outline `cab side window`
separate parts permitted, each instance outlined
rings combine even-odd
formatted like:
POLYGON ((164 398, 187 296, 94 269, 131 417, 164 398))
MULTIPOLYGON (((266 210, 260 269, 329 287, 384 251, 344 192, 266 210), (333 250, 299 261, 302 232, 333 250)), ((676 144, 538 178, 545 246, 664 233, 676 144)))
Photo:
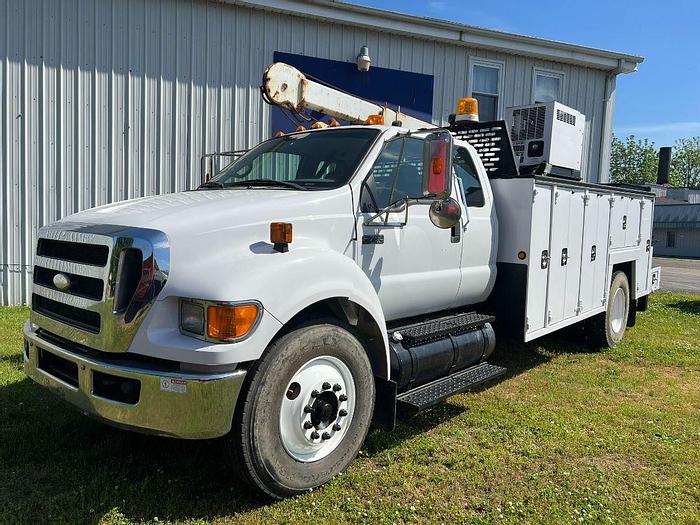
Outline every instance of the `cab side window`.
POLYGON ((476 168, 467 149, 460 147, 454 147, 453 166, 457 176, 461 179, 464 192, 464 201, 468 207, 483 207, 485 203, 483 189, 480 182, 476 168))
POLYGON ((419 197, 421 193, 424 140, 412 137, 395 139, 385 144, 364 184, 361 201, 361 208, 363 212, 373 212, 386 207, 406 197, 419 197))

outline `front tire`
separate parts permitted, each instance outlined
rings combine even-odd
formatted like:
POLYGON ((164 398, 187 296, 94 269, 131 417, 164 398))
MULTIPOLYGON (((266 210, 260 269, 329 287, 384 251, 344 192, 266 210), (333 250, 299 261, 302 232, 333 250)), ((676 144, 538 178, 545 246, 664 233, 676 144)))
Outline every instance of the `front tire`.
POLYGON ((596 316, 592 320, 592 333, 593 341, 596 346, 614 348, 621 341, 624 335, 630 312, 630 292, 629 285, 626 274, 621 271, 617 271, 613 275, 609 292, 606 311, 596 316))
POLYGON ((344 470, 356 456, 368 432, 374 407, 375 388, 372 370, 365 348, 347 327, 330 322, 298 328, 273 342, 262 357, 248 373, 244 397, 237 410, 232 433, 232 446, 236 465, 248 482, 271 497, 279 499, 302 493, 327 482, 344 470))

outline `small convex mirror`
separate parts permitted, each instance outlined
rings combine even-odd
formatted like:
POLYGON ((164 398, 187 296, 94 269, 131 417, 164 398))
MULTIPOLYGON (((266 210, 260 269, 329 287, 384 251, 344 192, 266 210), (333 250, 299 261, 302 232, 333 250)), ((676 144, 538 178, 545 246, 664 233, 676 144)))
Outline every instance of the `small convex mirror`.
POLYGON ((441 131, 432 133, 426 137, 424 144, 424 157, 422 175, 422 193, 423 197, 433 197, 439 199, 446 199, 451 194, 452 172, 451 162, 452 156, 452 135, 446 131, 441 131))
POLYGON ((447 229, 451 228, 458 223, 461 217, 461 208, 459 204, 455 199, 448 197, 449 198, 434 201, 430 207, 429 214, 431 222, 437 227, 443 229, 447 229))

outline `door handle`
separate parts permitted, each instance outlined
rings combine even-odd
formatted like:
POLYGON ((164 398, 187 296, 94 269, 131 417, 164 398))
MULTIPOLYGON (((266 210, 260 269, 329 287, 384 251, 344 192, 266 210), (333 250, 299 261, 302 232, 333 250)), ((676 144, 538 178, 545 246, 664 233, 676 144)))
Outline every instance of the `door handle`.
POLYGON ((563 266, 567 265, 568 259, 569 258, 568 254, 568 250, 567 248, 563 248, 562 250, 561 259, 561 266, 563 266))
POLYGON ((384 242, 384 235, 380 234, 374 234, 370 235, 363 235, 362 238, 362 243, 363 245, 368 244, 383 244, 384 242))
POLYGON ((451 243, 457 243, 461 241, 461 221, 457 223, 451 228, 451 243))

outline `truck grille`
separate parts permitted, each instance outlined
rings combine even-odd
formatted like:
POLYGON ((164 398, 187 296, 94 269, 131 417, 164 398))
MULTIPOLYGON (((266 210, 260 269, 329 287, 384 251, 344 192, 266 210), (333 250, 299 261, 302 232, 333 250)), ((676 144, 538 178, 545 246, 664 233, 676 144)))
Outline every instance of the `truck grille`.
POLYGON ((43 297, 33 293, 32 298, 32 309, 36 312, 71 326, 96 334, 100 332, 100 314, 95 312, 89 311, 43 297))
POLYGON ((37 255, 46 257, 102 267, 107 264, 109 251, 109 247, 104 245, 99 245, 56 240, 42 238, 38 240, 37 249, 37 255))
POLYGON ((104 283, 102 279, 65 272, 59 272, 58 270, 47 268, 40 266, 35 266, 33 274, 33 282, 42 286, 56 290, 58 290, 53 281, 56 275, 62 273, 69 279, 70 285, 70 294, 97 301, 101 301, 103 297, 104 283))
POLYGON ((60 223, 40 229, 34 264, 31 319, 38 326, 68 340, 100 351, 113 352, 126 352, 137 329, 167 279, 169 259, 167 237, 161 232, 155 230, 102 225, 60 223))

